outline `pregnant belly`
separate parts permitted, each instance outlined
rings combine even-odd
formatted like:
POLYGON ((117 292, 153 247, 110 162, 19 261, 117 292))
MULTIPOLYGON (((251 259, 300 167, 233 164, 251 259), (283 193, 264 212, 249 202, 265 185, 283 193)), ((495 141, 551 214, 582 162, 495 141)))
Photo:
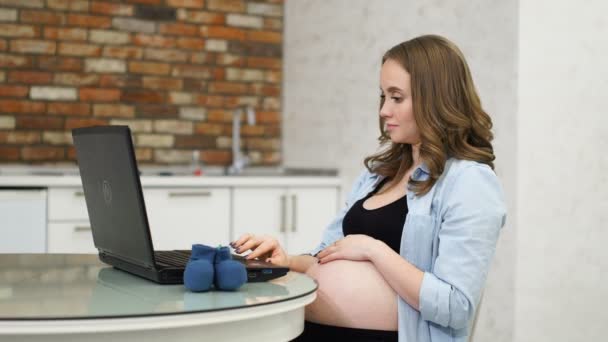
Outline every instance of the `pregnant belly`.
POLYGON ((306 319, 312 322, 330 325, 355 328, 385 330, 397 330, 397 295, 384 279, 371 262, 362 262, 343 260, 336 260, 323 265, 315 264, 308 269, 307 274, 317 280, 318 284, 317 299, 306 307, 306 319))

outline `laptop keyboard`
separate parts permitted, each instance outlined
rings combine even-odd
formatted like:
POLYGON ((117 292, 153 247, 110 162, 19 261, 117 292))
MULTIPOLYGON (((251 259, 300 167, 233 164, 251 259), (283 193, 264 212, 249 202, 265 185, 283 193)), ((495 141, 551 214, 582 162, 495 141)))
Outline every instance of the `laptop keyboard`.
MULTIPOLYGON (((187 250, 175 250, 171 251, 155 251, 154 253, 156 262, 163 265, 183 267, 187 264, 190 258, 191 251, 187 250)), ((236 261, 240 262, 244 264, 248 267, 266 267, 271 266, 267 263, 259 260, 248 260, 244 257, 236 254, 232 254, 232 259, 236 261)))

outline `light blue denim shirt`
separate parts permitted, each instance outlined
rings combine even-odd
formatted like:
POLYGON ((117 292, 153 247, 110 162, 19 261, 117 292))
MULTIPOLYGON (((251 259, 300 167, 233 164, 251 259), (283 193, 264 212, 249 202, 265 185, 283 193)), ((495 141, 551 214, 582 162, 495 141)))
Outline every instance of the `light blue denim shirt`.
MULTIPOLYGON (((401 256, 424 272, 419 298, 419 311, 413 308, 398 296, 398 318, 399 342, 464 342, 468 340, 470 327, 484 286, 489 267, 495 251, 500 229, 505 225, 506 207, 501 185, 493 170, 487 165, 470 161, 449 159, 443 174, 427 194, 418 197, 412 190, 407 193, 408 212, 404 226, 400 248, 401 256)), ((366 170, 360 175, 348 197, 346 205, 324 232, 321 244, 310 253, 314 255, 343 236, 342 223, 346 213, 354 203, 368 194, 384 178, 366 170)), ((428 170, 424 164, 415 170, 412 176, 414 180, 428 179, 428 170)))

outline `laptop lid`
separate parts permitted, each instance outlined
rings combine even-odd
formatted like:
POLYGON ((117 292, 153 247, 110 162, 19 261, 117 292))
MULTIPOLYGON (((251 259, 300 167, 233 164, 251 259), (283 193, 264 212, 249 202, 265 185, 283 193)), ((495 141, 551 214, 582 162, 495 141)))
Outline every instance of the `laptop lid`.
POLYGON ((99 251, 147 268, 155 268, 153 249, 141 186, 129 126, 97 126, 73 129, 72 133, 88 212, 95 246, 99 251))

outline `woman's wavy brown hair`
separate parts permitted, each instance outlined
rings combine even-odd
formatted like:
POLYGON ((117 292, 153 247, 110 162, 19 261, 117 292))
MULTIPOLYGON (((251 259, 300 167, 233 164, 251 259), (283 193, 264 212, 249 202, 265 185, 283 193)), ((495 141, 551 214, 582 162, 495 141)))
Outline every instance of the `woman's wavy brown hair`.
MULTIPOLYGON (((418 195, 426 194, 432 187, 443 172, 446 161, 449 157, 475 161, 489 165, 493 169, 494 154, 491 142, 493 138, 491 117, 483 110, 464 56, 457 46, 445 38, 435 35, 425 35, 404 42, 393 47, 383 55, 382 64, 389 59, 398 62, 410 75, 412 104, 414 117, 420 133, 421 144, 418 158, 425 163, 431 176, 425 181, 415 181, 410 178, 409 184, 418 195)), ((396 184, 413 165, 412 146, 408 144, 392 143, 388 134, 384 130, 384 119, 380 116, 380 146, 386 148, 364 159, 364 164, 370 172, 391 178, 391 184, 396 184)), ((385 103, 381 99, 380 108, 385 103)))

